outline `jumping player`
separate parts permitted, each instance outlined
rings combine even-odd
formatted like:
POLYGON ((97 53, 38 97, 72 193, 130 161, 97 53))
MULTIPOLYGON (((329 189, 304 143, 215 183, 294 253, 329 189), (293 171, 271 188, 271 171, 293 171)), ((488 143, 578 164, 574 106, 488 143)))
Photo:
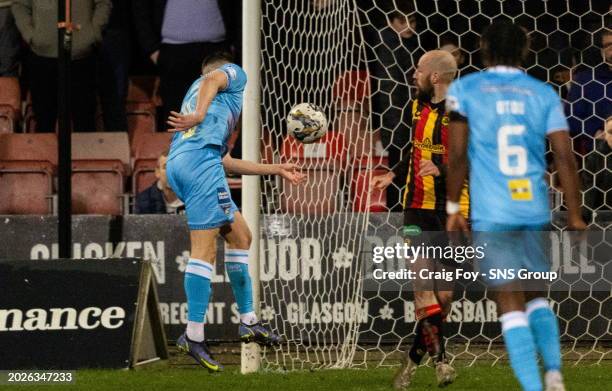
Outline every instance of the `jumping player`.
POLYGON ((519 69, 528 49, 527 35, 521 27, 508 21, 499 21, 486 28, 481 39, 481 49, 487 70, 466 76, 452 83, 447 96, 447 110, 450 116, 447 227, 449 231, 469 231, 458 202, 469 167, 471 203, 471 221, 475 242, 488 244, 484 259, 478 263, 485 281, 495 292, 504 340, 512 368, 524 391, 542 391, 542 383, 535 354, 540 353, 545 371, 546 391, 563 391, 559 331, 557 320, 542 291, 527 291, 525 282, 509 278, 496 279, 494 270, 525 269, 536 272, 549 271, 543 239, 550 223, 550 212, 547 188, 544 180, 546 139, 550 142, 568 213, 568 230, 584 230, 585 226, 580 213, 579 184, 566 121, 560 99, 551 87, 529 76, 519 69))
MULTIPOLYGON (((446 200, 447 148, 447 131, 448 119, 445 109, 445 101, 447 89, 457 73, 456 63, 452 55, 445 51, 435 50, 426 53, 420 58, 413 77, 418 90, 417 98, 411 102, 407 108, 410 112, 412 121, 412 138, 409 151, 402 162, 398 164, 387 174, 372 178, 372 186, 382 191, 391 184, 396 177, 406 177, 406 189, 403 197, 404 219, 404 234, 408 240, 418 243, 425 241, 430 245, 446 245, 445 225, 446 221, 445 205, 446 200)), ((447 362, 445 355, 443 327, 443 320, 450 308, 453 292, 447 287, 443 290, 433 281, 424 281, 416 280, 413 286, 417 319, 416 334, 411 348, 402 359, 402 364, 394 379, 393 385, 397 389, 403 389, 409 386, 418 366, 427 352, 435 362, 438 385, 443 386, 452 382, 455 377, 455 371, 447 362)), ((421 258, 411 265, 412 270, 428 269, 433 270, 442 268, 439 260, 421 258)), ((461 201, 463 214, 467 216, 469 204, 467 185, 463 184, 461 201)))
POLYGON ((224 54, 217 54, 205 59, 202 68, 202 76, 193 82, 185 96, 180 113, 172 112, 167 122, 176 133, 172 140, 167 165, 167 175, 170 186, 185 204, 191 242, 191 255, 185 271, 184 283, 188 308, 188 321, 186 332, 178 338, 177 345, 180 350, 194 357, 199 364, 211 371, 219 371, 223 368, 212 356, 205 342, 204 333, 204 321, 211 291, 211 278, 216 255, 216 239, 219 234, 226 240, 225 266, 240 313, 239 335, 242 342, 254 342, 266 346, 278 344, 281 339, 258 321, 253 305, 252 285, 248 269, 249 262, 248 253, 252 238, 248 226, 232 200, 226 178, 226 172, 242 175, 279 175, 295 184, 302 182, 305 176, 297 171, 293 164, 261 164, 232 158, 227 152, 227 141, 240 115, 247 76, 240 66, 231 63, 231 56, 224 54))

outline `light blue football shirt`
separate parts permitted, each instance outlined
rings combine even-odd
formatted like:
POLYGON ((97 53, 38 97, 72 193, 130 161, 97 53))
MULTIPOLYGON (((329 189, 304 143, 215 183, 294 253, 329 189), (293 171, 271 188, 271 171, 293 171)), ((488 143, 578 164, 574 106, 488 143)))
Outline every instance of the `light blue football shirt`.
POLYGON ((548 190, 544 177, 546 168, 545 155, 547 134, 568 129, 560 99, 551 87, 516 68, 492 67, 480 73, 473 73, 453 82, 449 89, 447 99, 447 111, 454 111, 467 118, 469 127, 468 146, 470 194, 471 200, 471 219, 475 221, 522 225, 543 224, 550 221, 550 211, 548 190))
MULTIPOLYGON (((247 81, 247 76, 243 69, 236 64, 228 63, 217 69, 226 74, 227 82, 226 88, 218 92, 209 107, 203 122, 184 132, 177 132, 172 140, 168 159, 187 151, 204 148, 207 144, 221 147, 223 156, 227 151, 227 141, 231 132, 235 126, 241 113, 244 89, 247 81)), ((197 105, 197 99, 203 76, 194 81, 184 97, 181 109, 181 113, 185 114, 195 112, 197 105)))

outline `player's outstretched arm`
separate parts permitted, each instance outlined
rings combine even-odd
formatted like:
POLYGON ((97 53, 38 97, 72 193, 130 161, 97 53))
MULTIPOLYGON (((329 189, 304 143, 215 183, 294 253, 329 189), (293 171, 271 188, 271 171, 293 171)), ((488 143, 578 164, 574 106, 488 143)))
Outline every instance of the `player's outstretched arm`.
POLYGON ((449 124, 448 141, 449 139, 449 156, 447 174, 446 178, 447 182, 447 214, 448 212, 447 227, 447 231, 454 231, 458 230, 465 231, 469 230, 466 220, 460 213, 459 202, 460 197, 463 186, 467 177, 468 169, 467 147, 469 127, 467 121, 461 120, 452 120, 449 124))
POLYGON ((228 154, 223 159, 223 165, 226 171, 233 174, 242 175, 279 175, 295 184, 303 183, 307 176, 300 172, 298 166, 292 163, 276 164, 267 164, 259 163, 233 158, 228 154))
POLYGON ((207 111, 212 101, 218 92, 226 87, 228 82, 226 74, 222 71, 216 70, 204 76, 201 81, 197 101, 197 106, 194 112, 185 114, 174 111, 171 111, 167 123, 171 127, 168 131, 170 132, 185 131, 197 125, 203 121, 207 111))
POLYGON ((575 160, 571 148, 571 141, 567 131, 556 131, 548 135, 554 156, 554 161, 555 165, 564 195, 565 202, 568 210, 568 228, 571 230, 584 230, 586 225, 581 216, 580 203, 580 184, 577 172, 575 160))

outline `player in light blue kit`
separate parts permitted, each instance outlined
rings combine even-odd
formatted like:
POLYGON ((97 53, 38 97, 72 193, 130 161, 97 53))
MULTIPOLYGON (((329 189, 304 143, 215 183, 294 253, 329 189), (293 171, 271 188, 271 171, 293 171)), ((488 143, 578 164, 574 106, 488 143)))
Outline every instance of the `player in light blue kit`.
POLYGON ((488 239, 484 258, 479 265, 487 283, 495 289, 503 335, 511 366, 523 389, 530 391, 542 391, 542 383, 536 358, 538 352, 544 362, 546 391, 561 391, 565 389, 561 374, 561 360, 558 324, 543 291, 526 291, 526 285, 513 278, 495 280, 488 272, 498 269, 545 271, 549 268, 541 239, 550 222, 550 210, 545 175, 545 154, 547 137, 554 153, 554 160, 568 211, 568 230, 582 230, 586 228, 580 213, 579 184, 566 121, 559 98, 551 87, 525 74, 519 67, 528 50, 527 35, 520 26, 505 21, 492 23, 485 31, 481 39, 481 48, 487 69, 480 73, 468 75, 454 82, 449 89, 446 110, 450 113, 449 138, 449 165, 447 181, 447 230, 452 231, 468 231, 467 223, 459 211, 459 196, 469 168, 472 228, 476 242, 483 238, 488 239))
POLYGON ((237 122, 241 111, 243 94, 247 79, 245 72, 225 54, 217 54, 205 59, 202 68, 202 76, 194 82, 187 92, 181 108, 181 113, 171 112, 168 122, 174 132, 167 163, 167 175, 170 186, 185 204, 191 242, 191 255, 185 271, 184 283, 188 308, 188 322, 186 332, 178 338, 177 345, 180 350, 191 355, 201 365, 211 371, 219 371, 223 368, 212 356, 204 341, 204 322, 211 291, 211 277, 215 261, 217 235, 221 234, 227 243, 225 266, 240 313, 239 335, 242 342, 254 342, 266 346, 278 344, 281 339, 258 322, 253 306, 252 287, 248 269, 248 251, 252 238, 248 226, 232 200, 226 178, 226 171, 241 175, 279 175, 296 184, 302 182, 305 176, 297 171, 293 164, 261 164, 232 158, 227 152, 227 141, 237 122))

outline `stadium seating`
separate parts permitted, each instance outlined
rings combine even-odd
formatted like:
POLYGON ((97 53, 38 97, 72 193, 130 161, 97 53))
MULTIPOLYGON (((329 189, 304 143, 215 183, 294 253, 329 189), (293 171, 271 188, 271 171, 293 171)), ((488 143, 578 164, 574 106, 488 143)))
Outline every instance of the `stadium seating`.
POLYGON ((157 165, 157 159, 140 159, 135 161, 132 173, 132 191, 134 195, 138 194, 148 187, 152 185, 156 180, 155 174, 155 170, 157 165))
POLYGON ((349 70, 340 76, 336 81, 333 88, 333 97, 340 99, 341 103, 346 104, 350 104, 359 103, 369 107, 368 101, 370 94, 370 85, 368 72, 363 70, 349 70))
POLYGON ((0 134, 0 160, 9 161, 48 161, 53 165, 57 165, 57 136, 53 133, 29 134, 17 134, 0 134))
POLYGON ((0 134, 0 214, 47 214, 52 213, 53 176, 57 162, 57 139, 55 134, 0 134))
POLYGON ((260 155, 261 153, 261 162, 269 164, 274 163, 275 148, 274 143, 272 139, 271 134, 268 129, 264 129, 262 133, 260 155))
POLYGON ((35 214, 40 215, 51 214, 53 210, 53 183, 54 167, 49 161, 4 161, 0 160, 0 214, 35 214))
POLYGON ((126 112, 128 124, 128 131, 129 139, 133 140, 143 134, 148 135, 156 132, 156 118, 154 113, 146 109, 140 108, 140 103, 130 110, 126 112))
POLYGON ((169 148, 173 133, 165 132, 161 132, 145 135, 139 135, 139 137, 132 140, 131 150, 135 159, 157 159, 160 155, 163 152, 169 148))
POLYGON ((122 162, 127 169, 130 163, 130 148, 127 134, 124 132, 76 132, 72 134, 72 160, 118 160, 122 162))
POLYGON ((360 159, 364 156, 371 155, 373 152, 372 134, 370 129, 369 116, 369 95, 370 91, 369 80, 369 76, 367 71, 347 71, 336 80, 333 89, 333 96, 335 99, 335 124, 333 128, 344 135, 348 149, 348 154, 351 160, 360 159))
POLYGON ((155 132, 157 127, 156 120, 156 109, 159 104, 157 94, 159 79, 153 76, 131 76, 129 80, 128 93, 126 100, 126 111, 128 122, 128 131, 130 140, 133 140, 137 134, 143 133, 148 134, 155 132))
POLYGON ((6 133, 14 131, 20 118, 21 108, 21 93, 18 79, 14 77, 0 77, 0 133, 6 133))
POLYGON ((340 205, 342 199, 340 179, 341 180, 340 172, 336 169, 334 164, 322 164, 302 170, 307 176, 306 182, 298 185, 295 185, 282 178, 282 190, 280 198, 282 212, 301 215, 324 215, 336 212, 340 205))
POLYGON ((386 202, 386 191, 375 190, 370 188, 370 181, 371 177, 385 174, 388 170, 380 169, 371 170, 355 169, 352 176, 351 189, 353 207, 353 211, 358 212, 363 212, 367 211, 374 212, 383 212, 387 211, 386 202), (370 198, 368 203, 368 193, 370 198))
POLYGON ((14 132, 16 127, 17 121, 14 110, 10 106, 6 105, 0 105, 0 133, 10 133, 14 132))
POLYGON ((140 135, 133 140, 131 149, 134 157, 134 163, 132 179, 132 190, 135 195, 151 185, 156 179, 154 173, 157 161, 162 152, 167 151, 173 134, 167 133, 155 133, 147 135, 140 135))
POLYGON ((307 176, 306 182, 295 186, 288 181, 282 179, 281 206, 284 211, 289 213, 306 214, 327 214, 336 211, 341 201, 340 180, 340 168, 346 165, 346 152, 344 136, 338 132, 330 131, 316 143, 308 144, 301 143, 289 136, 284 139, 281 151, 281 161, 296 163, 307 176))
POLYGON ((365 156, 370 156, 374 154, 374 146, 372 132, 369 128, 369 113, 365 107, 345 106, 336 112, 336 124, 334 128, 343 135, 346 142, 348 155, 351 161, 358 160, 365 156))
POLYGON ((118 215, 124 213, 127 203, 125 196, 124 186, 125 170, 123 162, 119 160, 72 160, 72 213, 77 214, 95 214, 118 215))
POLYGON ((281 150, 281 157, 283 161, 295 160, 329 162, 333 161, 340 162, 346 162, 346 155, 347 151, 345 145, 345 136, 338 132, 330 131, 317 142, 310 144, 304 144, 296 140, 290 136, 285 137, 281 150))
POLYGON ((31 105, 30 106, 26 106, 23 122, 22 128, 24 133, 34 133, 36 132, 37 124, 31 105))
POLYGON ((156 96, 159 83, 159 79, 154 76, 131 76, 129 80, 127 100, 126 98, 127 104, 140 103, 148 103, 154 106, 158 105, 156 96))
POLYGON ((94 132, 90 133, 72 133, 72 165, 73 169, 72 180, 72 186, 73 214, 108 214, 117 215, 126 211, 125 180, 130 171, 130 148, 127 134, 123 132, 94 132))
POLYGON ((25 133, 35 133, 37 125, 35 115, 34 117, 32 102, 31 94, 28 90, 27 96, 26 94, 23 108, 23 112, 22 131, 25 133))
POLYGON ((18 79, 14 77, 0 77, 0 105, 7 105, 11 107, 18 113, 20 112, 21 108, 21 95, 19 83, 18 79))
MULTIPOLYGON (((289 136, 284 138, 280 149, 281 161, 297 163, 307 176, 306 183, 296 186, 283 179, 280 200, 281 208, 284 212, 299 214, 327 214, 336 212, 343 199, 341 173, 348 169, 352 170, 356 166, 354 189, 367 190, 366 173, 359 170, 360 162, 372 157, 374 152, 371 132, 368 131, 367 97, 369 93, 369 79, 366 71, 349 71, 342 75, 336 82, 333 89, 333 96, 338 99, 336 106, 338 111, 334 131, 330 131, 316 143, 304 144, 289 136)), ((365 210, 367 198, 354 200, 356 210, 365 210)), ((370 206, 375 209, 379 207, 381 195, 376 195, 370 206)))

